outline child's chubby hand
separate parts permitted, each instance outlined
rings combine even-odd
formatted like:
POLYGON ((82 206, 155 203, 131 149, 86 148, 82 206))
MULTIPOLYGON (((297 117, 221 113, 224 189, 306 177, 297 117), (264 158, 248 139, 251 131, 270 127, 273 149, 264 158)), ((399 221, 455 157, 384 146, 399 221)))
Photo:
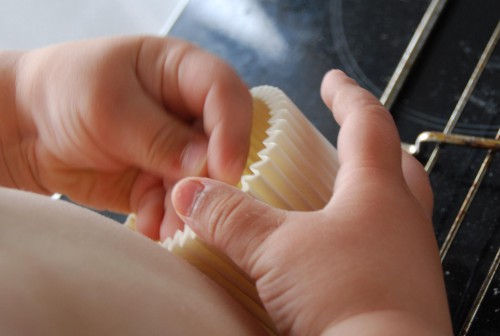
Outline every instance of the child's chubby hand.
POLYGON ((15 187, 46 193, 58 192, 66 195, 75 201, 89 206, 123 212, 136 212, 138 230, 154 239, 170 235, 181 224, 170 205, 170 190, 178 179, 188 176, 205 176, 231 183, 237 182, 244 166, 249 145, 252 103, 248 90, 233 70, 221 60, 191 44, 171 38, 139 37, 122 37, 73 42, 22 53, 16 63, 16 104, 20 154, 16 159, 6 158, 20 167, 11 169, 15 187), (161 224, 171 222, 171 227, 161 224))
POLYGON ((322 86, 322 97, 341 127, 338 145, 340 168, 335 183, 333 195, 325 208, 314 212, 297 212, 274 209, 251 198, 236 189, 216 181, 200 178, 189 178, 178 183, 173 192, 173 204, 185 221, 208 243, 223 251, 254 278, 261 298, 282 334, 309 335, 452 335, 440 262, 431 222, 432 194, 427 176, 419 163, 401 150, 398 134, 391 116, 380 104, 378 100, 339 71, 332 71, 325 76, 322 86))

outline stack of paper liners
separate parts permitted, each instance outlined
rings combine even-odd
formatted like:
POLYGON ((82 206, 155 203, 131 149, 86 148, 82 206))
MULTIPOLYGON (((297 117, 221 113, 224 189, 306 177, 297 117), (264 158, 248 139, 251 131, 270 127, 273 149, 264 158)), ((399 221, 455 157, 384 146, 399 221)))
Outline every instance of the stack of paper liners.
MULTIPOLYGON (((338 168, 337 151, 304 116, 300 111, 281 90, 266 85, 251 90, 253 98, 253 121, 251 139, 251 146, 246 166, 239 186, 243 191, 272 206, 289 210, 316 210, 322 208, 331 197, 334 181, 338 168)), ((270 334, 276 334, 276 330, 259 297, 253 281, 227 257, 201 241, 191 229, 186 227, 184 231, 178 231, 173 238, 165 241, 163 246, 173 253, 181 257, 204 273, 220 285, 258 319, 270 334)))

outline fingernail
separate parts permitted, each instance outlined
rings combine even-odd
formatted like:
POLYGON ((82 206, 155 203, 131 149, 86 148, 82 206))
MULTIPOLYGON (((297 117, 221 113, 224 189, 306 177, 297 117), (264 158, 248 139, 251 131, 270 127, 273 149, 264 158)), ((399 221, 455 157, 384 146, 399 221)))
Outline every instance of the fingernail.
POLYGON ((185 218, 191 216, 193 211, 195 208, 199 197, 205 188, 205 187, 201 182, 194 180, 183 180, 176 185, 174 191, 173 204, 175 209, 179 215, 185 218))
POLYGON ((204 139, 202 140, 192 141, 186 146, 181 155, 181 169, 185 176, 200 176, 205 169, 207 160, 207 151, 208 147, 207 143, 204 139))

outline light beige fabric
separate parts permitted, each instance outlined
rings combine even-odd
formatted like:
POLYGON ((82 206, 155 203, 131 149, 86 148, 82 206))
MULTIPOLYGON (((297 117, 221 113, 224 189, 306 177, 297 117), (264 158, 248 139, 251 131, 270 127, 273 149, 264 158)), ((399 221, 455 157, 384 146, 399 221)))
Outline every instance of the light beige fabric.
POLYGON ((0 335, 258 335, 264 333, 253 318, 234 300, 211 280, 190 265, 169 253, 156 243, 98 214, 67 202, 51 200, 47 197, 0 187, 0 335))

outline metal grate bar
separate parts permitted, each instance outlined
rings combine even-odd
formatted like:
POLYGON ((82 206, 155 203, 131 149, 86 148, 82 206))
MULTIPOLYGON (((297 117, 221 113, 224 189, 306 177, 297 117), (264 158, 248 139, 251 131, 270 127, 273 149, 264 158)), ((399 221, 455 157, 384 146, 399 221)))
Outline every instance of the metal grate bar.
POLYGON ((489 269, 485 279, 476 297, 472 307, 468 315, 460 332, 459 336, 464 336, 468 334, 475 318, 490 286, 500 263, 500 247, 497 252, 493 262, 489 269))
POLYGON ((406 49, 385 89, 380 99, 380 101, 386 108, 390 110, 404 83, 415 61, 420 53, 444 7, 448 0, 432 0, 415 31, 406 49))
MULTIPOLYGON (((402 143, 402 148, 413 154, 417 154, 422 143, 436 143, 432 152, 425 166, 425 170, 430 174, 438 158, 441 145, 448 144, 489 149, 470 187, 458 213, 440 249, 441 262, 444 260, 483 181, 490 166, 495 152, 500 149, 500 128, 494 139, 466 136, 452 133, 484 70, 500 38, 500 20, 496 26, 490 38, 449 119, 443 132, 423 132, 417 138, 414 145, 402 143)), ((380 100, 385 107, 390 108, 395 100, 414 62, 444 5, 440 8, 431 8, 438 5, 436 0, 430 5, 399 64, 384 92, 380 100), (420 26, 427 20, 427 26, 420 26), (417 31, 420 29, 427 29, 427 31, 417 31), (426 18, 426 14, 432 16, 426 18)), ((460 332, 461 336, 467 335, 471 328, 476 316, 500 264, 500 249, 499 249, 490 267, 460 332)))
MULTIPOLYGON (((489 149, 474 180, 472 184, 452 225, 450 229, 440 250, 441 261, 443 261, 454 239, 477 192, 491 163, 493 156, 495 152, 493 149, 489 149)), ((500 140, 500 128, 495 137, 496 141, 500 140)))
POLYGON ((436 132, 428 131, 420 134, 417 138, 414 145, 409 145, 404 149, 413 155, 418 155, 421 149, 423 143, 436 143, 440 145, 444 144, 449 145, 463 146, 477 148, 497 150, 500 150, 500 141, 494 139, 479 137, 462 135, 458 134, 447 134, 440 132, 436 132))
MULTIPOLYGON (((457 104, 449 119, 447 124, 443 132, 445 134, 451 134, 459 119, 485 67, 500 37, 500 21, 499 21, 484 50, 457 104)), ((440 146, 436 145, 432 153, 425 166, 425 170, 430 173, 436 162, 438 157, 440 146)))

